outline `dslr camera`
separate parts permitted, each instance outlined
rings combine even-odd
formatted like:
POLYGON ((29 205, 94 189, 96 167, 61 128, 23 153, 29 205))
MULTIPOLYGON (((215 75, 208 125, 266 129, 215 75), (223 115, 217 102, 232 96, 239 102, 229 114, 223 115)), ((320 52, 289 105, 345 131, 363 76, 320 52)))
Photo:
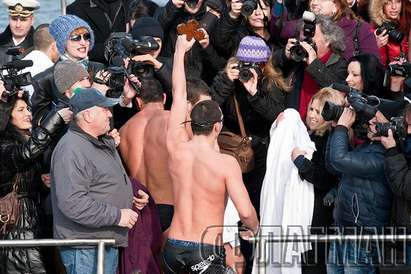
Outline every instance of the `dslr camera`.
POLYGON ((258 63, 251 62, 239 61, 238 66, 236 67, 239 71, 239 80, 246 82, 251 79, 253 75, 251 71, 252 67, 255 70, 258 76, 262 75, 262 71, 258 63))
POLYGON ((394 137, 400 140, 404 140, 407 136, 407 126, 405 122, 404 117, 401 116, 397 117, 392 117, 389 123, 377 123, 375 124, 376 128, 376 132, 375 136, 383 136, 387 137, 388 135, 388 130, 391 129, 393 133, 394 137))
MULTIPOLYGON (((303 33, 304 39, 301 41, 304 41, 311 45, 316 51, 316 46, 313 40, 314 34, 315 36, 316 25, 315 14, 311 12, 307 11, 306 10, 303 14, 303 23, 304 21, 303 29, 303 33)), ((290 58, 296 62, 300 62, 304 60, 308 55, 307 51, 300 45, 301 40, 298 40, 290 49, 290 58)))
POLYGON ((20 60, 16 57, 21 53, 18 48, 11 48, 7 50, 7 54, 13 56, 13 60, 0 67, 0 80, 4 81, 4 86, 6 90, 2 95, 2 100, 7 102, 9 98, 16 94, 20 89, 24 86, 30 85, 32 82, 32 78, 30 72, 22 73, 18 73, 24 68, 32 66, 33 62, 30 60, 20 60))
POLYGON ((405 62, 407 63, 399 64, 392 64, 387 67, 386 72, 390 76, 399 76, 407 78, 410 76, 411 72, 411 63, 405 62))
MULTIPOLYGON (((106 83, 111 88, 107 93, 107 97, 119 97, 123 90, 125 83, 125 78, 133 74, 140 77, 143 77, 150 73, 153 69, 151 65, 142 62, 138 62, 131 60, 127 68, 124 65, 123 58, 132 57, 138 55, 146 54, 159 49, 159 44, 155 41, 153 37, 147 36, 141 37, 138 39, 133 39, 130 34, 122 32, 113 32, 105 44, 105 57, 109 62, 108 72, 110 72, 110 77, 106 83)), ((139 93, 139 88, 134 83, 130 82, 134 89, 139 93)))
MULTIPOLYGON (((377 111, 377 107, 379 103, 377 105, 372 104, 375 100, 379 102, 379 98, 375 96, 364 96, 361 92, 346 85, 340 84, 333 84, 331 87, 334 89, 347 93, 347 99, 348 103, 352 106, 356 113, 363 117, 367 122, 374 117, 377 111)), ((344 106, 338 106, 332 103, 327 101, 324 105, 321 115, 325 121, 338 121, 342 114, 344 110, 344 106)))
POLYGON ((389 35, 389 39, 393 42, 398 44, 402 41, 404 37, 404 33, 399 29, 398 25, 392 22, 384 21, 376 30, 376 34, 379 35, 385 30, 386 30, 388 35, 389 35))

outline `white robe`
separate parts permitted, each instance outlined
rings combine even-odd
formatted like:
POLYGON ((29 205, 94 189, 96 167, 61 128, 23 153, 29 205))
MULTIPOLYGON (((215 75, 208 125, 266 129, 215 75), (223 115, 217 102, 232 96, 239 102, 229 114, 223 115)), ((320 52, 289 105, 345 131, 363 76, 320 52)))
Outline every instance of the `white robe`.
POLYGON ((305 157, 311 159, 312 154, 315 150, 315 145, 310 139, 308 132, 297 111, 293 109, 286 109, 284 113, 284 120, 277 125, 277 120, 273 124, 270 131, 270 141, 267 158, 267 168, 262 187, 260 202, 260 240, 257 245, 254 259, 253 274, 261 273, 280 274, 289 273, 296 274, 301 273, 300 260, 300 254, 312 248, 310 243, 268 243, 264 244, 262 240, 272 235, 277 236, 286 235, 289 239, 296 235, 309 235, 309 228, 311 224, 314 205, 314 190, 313 185, 300 179, 297 168, 292 161, 291 156, 292 150, 297 147, 306 151, 305 157), (264 250, 264 254, 259 254, 260 249, 264 250), (258 267, 258 262, 266 262, 258 267))

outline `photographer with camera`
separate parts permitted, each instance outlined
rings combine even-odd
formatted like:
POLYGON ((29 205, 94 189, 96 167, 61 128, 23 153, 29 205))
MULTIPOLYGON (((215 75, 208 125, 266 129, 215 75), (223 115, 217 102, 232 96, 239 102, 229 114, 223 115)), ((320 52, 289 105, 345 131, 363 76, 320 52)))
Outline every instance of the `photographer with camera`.
MULTIPOLYGON (((316 0, 309 0, 309 5, 310 11, 317 15, 321 15, 329 17, 343 30, 345 36, 344 41, 345 45, 345 49, 343 53, 344 58, 348 60, 353 56, 362 53, 367 53, 374 54, 379 57, 379 49, 378 49, 375 37, 370 29, 371 27, 368 23, 361 20, 356 19, 354 15, 349 8, 346 0, 334 0, 330 1, 316 0)), ((287 10, 283 8, 282 0, 276 0, 272 8, 271 33, 275 38, 285 40, 294 37, 300 23, 301 23, 301 19, 287 21, 287 10)))
MULTIPOLYGON (((224 126, 227 130, 240 135, 239 119, 236 110, 235 98, 237 100, 239 109, 247 136, 251 138, 251 145, 254 152, 255 162, 254 169, 246 173, 243 173, 243 179, 252 202, 257 211, 259 211, 260 195, 262 184, 266 169, 266 159, 269 140, 269 132, 271 125, 277 117, 285 108, 286 98, 289 88, 279 69, 274 67, 272 63, 272 58, 270 49, 262 38, 253 36, 246 36, 241 41, 235 57, 230 59, 227 64, 226 69, 217 75, 211 88, 211 95, 214 101, 218 102, 224 114, 224 126)), ((241 248, 245 252, 243 257, 248 258, 247 267, 252 267, 251 254, 241 248)))
POLYGON ((37 0, 4 0, 3 3, 8 9, 8 20, 9 24, 2 34, 0 34, 0 65, 3 65, 12 60, 12 57, 6 53, 9 48, 19 46, 21 49, 21 53, 33 46, 33 34, 34 30, 33 26, 34 18, 34 10, 36 10, 41 6, 37 0))
POLYGON ((373 23, 372 31, 374 32, 380 52, 382 62, 386 67, 391 62, 401 59, 406 60, 409 54, 408 35, 410 30, 409 17, 407 21, 400 18, 406 16, 403 12, 404 7, 406 1, 402 0, 370 0, 370 16, 373 23))
POLYGON ((160 24, 154 19, 150 17, 141 17, 132 28, 131 33, 133 39, 139 41, 146 37, 152 37, 158 45, 158 49, 133 56, 129 65, 132 74, 133 74, 140 78, 154 78, 160 82, 167 97, 166 109, 170 107, 172 98, 171 91, 171 80, 172 62, 171 58, 159 56, 161 51, 164 38, 164 33, 160 24))
POLYGON ((216 24, 219 19, 221 13, 227 8, 225 2, 220 0, 169 0, 166 6, 158 8, 155 13, 154 18, 159 22, 163 29, 165 34, 162 44, 161 56, 171 58, 175 51, 175 45, 178 34, 189 34, 188 37, 191 37, 195 33, 199 34, 196 39, 199 43, 194 44, 192 51, 187 57, 186 64, 186 68, 190 73, 189 78, 201 78, 210 85, 217 72, 224 67, 226 60, 218 55, 214 47, 214 34, 216 30, 216 24), (183 24, 185 31, 179 33, 178 28, 183 24), (189 24, 192 19, 196 22, 197 27, 189 24))
POLYGON ((231 9, 223 14, 218 23, 215 34, 215 40, 216 46, 223 56, 228 58, 234 54, 242 38, 246 36, 256 36, 261 38, 273 49, 277 44, 273 36, 271 36, 269 31, 270 11, 272 3, 270 0, 233 0, 231 3, 231 9))
MULTIPOLYGON (((375 109, 369 112, 364 111, 370 107, 354 94, 350 94, 349 99, 351 106, 344 108, 338 119, 337 125, 328 141, 326 151, 326 161, 329 171, 335 174, 340 174, 341 179, 338 185, 338 193, 335 199, 333 217, 338 234, 351 235, 383 233, 384 227, 389 224, 392 201, 392 194, 385 177, 384 170, 384 148, 380 142, 381 137, 377 137, 376 123, 388 121, 383 114, 375 109), (357 119, 368 121, 361 126, 367 129, 367 140, 351 150, 348 133, 357 119)), ((347 240, 343 242, 333 240, 330 245, 327 268, 327 273, 339 273, 350 270, 356 273, 374 273, 377 269, 379 262, 377 242, 373 241, 366 244, 364 241, 347 240)))
MULTIPOLYGON (((401 117, 401 123, 403 124, 405 136, 404 140, 398 140, 398 129, 388 129, 388 135, 381 137, 381 142, 385 148, 385 174, 394 196, 393 219, 395 224, 401 228, 406 228, 408 233, 411 231, 411 226, 410 219, 411 213, 409 205, 411 198, 411 104, 408 104, 404 111, 404 117, 401 117)), ((407 265, 411 265, 411 244, 407 242, 406 251, 406 261, 407 265)))
POLYGON ((341 55, 344 50, 344 36, 342 30, 330 18, 323 16, 317 16, 314 18, 311 12, 312 17, 306 19, 304 26, 304 39, 301 41, 291 38, 288 42, 282 53, 277 55, 282 58, 278 61, 284 72, 291 71, 294 73, 293 78, 293 89, 287 99, 288 106, 298 110, 304 121, 307 111, 307 107, 313 95, 321 88, 327 87, 333 83, 338 82, 343 82, 346 76, 346 71, 347 63, 341 55))
MULTIPOLYGON (((13 225, 3 218, 1 224, 1 240, 37 239, 42 229, 39 217, 40 211, 39 194, 41 183, 39 173, 41 169, 42 157, 43 152, 47 149, 54 134, 64 123, 59 112, 52 112, 42 120, 39 126, 32 127, 31 119, 30 106, 28 95, 20 91, 8 98, 7 102, 0 101, 0 115, 4 123, 0 129, 0 191, 1 197, 16 192, 19 205, 16 217, 18 221, 13 225)), ((1 249, 0 256, 1 263, 0 268, 0 273, 46 273, 44 262, 39 247, 33 247, 22 250, 13 248, 1 249)), ((5 89, 2 81, 0 81, 0 96, 4 95, 5 89)))

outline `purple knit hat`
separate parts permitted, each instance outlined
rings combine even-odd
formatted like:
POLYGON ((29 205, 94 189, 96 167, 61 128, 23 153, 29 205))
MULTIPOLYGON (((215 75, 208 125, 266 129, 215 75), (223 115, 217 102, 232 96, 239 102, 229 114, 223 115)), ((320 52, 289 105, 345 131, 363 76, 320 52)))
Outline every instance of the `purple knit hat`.
POLYGON ((258 63, 263 62, 267 62, 272 52, 263 39, 255 36, 245 36, 240 42, 239 47, 237 51, 236 56, 239 61, 248 62, 258 63))

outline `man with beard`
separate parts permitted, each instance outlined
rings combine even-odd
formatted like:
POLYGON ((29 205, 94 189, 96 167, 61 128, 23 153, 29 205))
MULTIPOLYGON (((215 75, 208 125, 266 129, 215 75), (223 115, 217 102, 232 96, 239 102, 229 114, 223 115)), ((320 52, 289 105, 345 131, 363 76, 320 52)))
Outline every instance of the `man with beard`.
POLYGON ((11 61, 12 56, 6 54, 8 48, 18 46, 22 47, 23 51, 28 49, 29 47, 33 46, 33 34, 34 30, 32 26, 34 21, 34 10, 38 9, 40 5, 37 0, 4 0, 3 3, 8 8, 9 16, 9 24, 3 33, 0 34, 0 65, 3 65, 9 61, 11 61))

